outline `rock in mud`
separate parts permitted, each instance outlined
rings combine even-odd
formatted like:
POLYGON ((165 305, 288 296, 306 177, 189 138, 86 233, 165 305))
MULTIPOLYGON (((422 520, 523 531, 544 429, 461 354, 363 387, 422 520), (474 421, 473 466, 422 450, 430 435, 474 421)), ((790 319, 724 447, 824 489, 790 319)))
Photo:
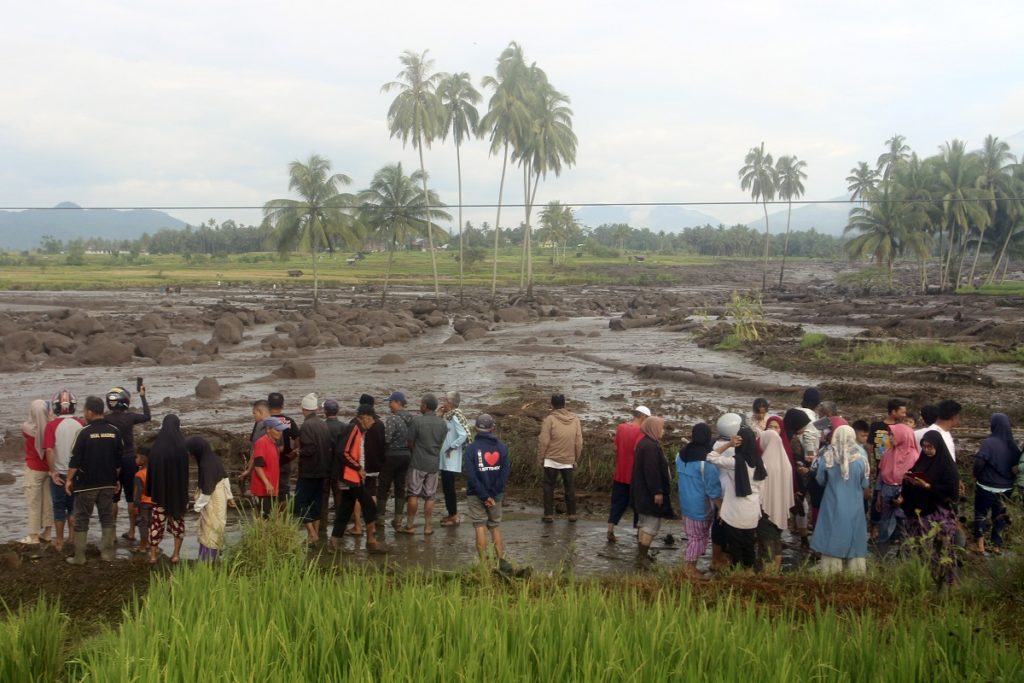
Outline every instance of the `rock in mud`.
POLYGON ((410 309, 413 315, 427 315, 437 310, 437 306, 433 302, 427 301, 418 301, 412 305, 410 309))
POLYGON ((139 339, 136 343, 136 354, 140 356, 154 359, 158 359, 163 351, 169 346, 169 338, 161 336, 149 336, 139 339))
POLYGON ((44 347, 43 343, 35 333, 26 330, 18 331, 6 336, 3 341, 3 347, 7 352, 40 354, 44 352, 44 347))
POLYGON ((289 360, 272 373, 276 376, 285 379, 310 379, 315 377, 316 373, 315 368, 308 362, 296 360, 289 360))
POLYGON ((405 358, 397 354, 390 353, 382 356, 378 359, 377 364, 384 365, 396 365, 405 364, 406 362, 405 358))
POLYGON ((442 343, 447 344, 460 344, 465 343, 465 339, 460 335, 456 334, 451 336, 442 343))
POLYGON ((77 313, 65 319, 55 326, 54 330, 68 336, 85 337, 107 331, 100 321, 85 314, 77 313))
POLYGON ((71 338, 65 335, 53 331, 41 333, 39 337, 43 344, 45 351, 52 356, 57 352, 64 354, 72 354, 77 347, 77 343, 71 338))
POLYGON ((473 327, 468 330, 462 335, 466 341, 470 341, 482 338, 488 334, 487 330, 480 327, 473 327))
POLYGON ((297 348, 315 347, 320 345, 320 330, 315 321, 307 320, 301 324, 297 332, 293 337, 297 348))
POLYGON ((224 313, 214 324, 212 336, 212 341, 220 343, 236 345, 242 342, 243 327, 242 323, 235 315, 228 313, 224 313))
POLYGON ((23 563, 20 557, 15 551, 8 551, 0 555, 0 561, 7 569, 16 569, 23 563))
POLYGON ((16 480, 15 475, 7 472, 2 472, 0 475, 0 485, 10 485, 14 484, 16 480))
POLYGON ((205 399, 215 399, 220 397, 221 393, 221 388, 218 381, 215 378, 204 376, 198 383, 195 388, 195 393, 198 398, 205 399))
POLYGON ((495 322, 512 323, 524 323, 530 321, 530 314, 529 309, 517 307, 509 307, 497 310, 494 316, 495 322))
POLYGON ((112 366, 129 364, 134 356, 135 348, 133 344, 122 342, 107 334, 103 333, 94 336, 80 346, 75 354, 76 361, 84 365, 91 365, 112 366))

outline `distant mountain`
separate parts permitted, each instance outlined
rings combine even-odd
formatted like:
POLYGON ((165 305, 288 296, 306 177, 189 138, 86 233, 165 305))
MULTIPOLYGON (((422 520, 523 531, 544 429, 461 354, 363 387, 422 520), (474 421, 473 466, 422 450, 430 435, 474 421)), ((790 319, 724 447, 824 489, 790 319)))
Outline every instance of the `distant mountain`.
POLYGON ((0 248, 19 250, 31 249, 39 245, 42 236, 49 235, 66 242, 81 238, 136 239, 146 232, 153 233, 162 228, 182 229, 186 226, 185 222, 160 211, 145 209, 122 210, 102 209, 83 209, 72 202, 63 202, 52 209, 32 209, 21 211, 0 211, 0 248))
POLYGON ((637 228, 646 227, 653 231, 679 232, 685 228, 707 225, 717 226, 723 221, 713 216, 681 206, 657 206, 650 209, 646 218, 633 218, 634 213, 641 213, 644 209, 639 209, 635 212, 628 207, 610 206, 586 206, 575 212, 577 220, 582 224, 595 228, 605 224, 625 223, 637 228))
MULTIPOLYGON (((820 233, 841 236, 847 223, 849 211, 853 205, 848 203, 848 195, 834 198, 841 203, 831 204, 813 204, 801 206, 794 205, 790 226, 791 231, 805 231, 813 228, 820 233)), ((787 216, 786 208, 769 214, 769 224, 772 234, 785 233, 787 216)), ((764 218, 746 224, 750 227, 759 231, 764 231, 764 218)))

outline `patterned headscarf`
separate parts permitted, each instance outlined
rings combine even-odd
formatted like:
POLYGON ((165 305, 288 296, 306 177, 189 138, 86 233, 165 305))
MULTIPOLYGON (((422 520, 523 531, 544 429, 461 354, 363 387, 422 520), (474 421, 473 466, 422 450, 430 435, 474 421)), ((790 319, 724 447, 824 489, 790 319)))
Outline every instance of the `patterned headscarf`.
POLYGON ((844 480, 849 480, 849 464, 858 459, 865 460, 865 467, 869 467, 863 450, 857 442, 856 434, 853 428, 847 425, 842 425, 836 429, 832 436, 830 445, 825 448, 823 453, 825 465, 828 469, 838 463, 844 480))

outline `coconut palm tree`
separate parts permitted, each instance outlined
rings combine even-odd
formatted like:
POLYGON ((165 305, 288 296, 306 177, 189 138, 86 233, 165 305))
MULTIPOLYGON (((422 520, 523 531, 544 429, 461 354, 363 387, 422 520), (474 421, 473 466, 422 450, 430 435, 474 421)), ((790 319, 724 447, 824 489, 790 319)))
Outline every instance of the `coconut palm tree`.
MULTIPOLYGON (((407 50, 399 58, 405 68, 396 76, 399 80, 387 83, 382 88, 382 92, 398 92, 388 111, 388 124, 392 137, 399 137, 405 145, 410 140, 419 153, 420 171, 423 195, 429 197, 427 189, 427 176, 424 163, 423 149, 442 133, 445 117, 444 108, 437 94, 437 86, 443 74, 431 73, 434 61, 427 58, 426 50, 419 54, 407 50)), ((436 299, 439 299, 439 284, 432 230, 426 230, 436 299)))
POLYGON ((526 68, 521 47, 512 41, 498 58, 494 76, 485 76, 482 81, 483 87, 493 90, 488 106, 488 110, 480 122, 480 131, 490 136, 490 154, 496 154, 501 149, 503 160, 497 206, 491 295, 493 303, 496 292, 496 285, 501 213, 503 194, 510 149, 520 144, 528 118, 523 89, 526 68))
MULTIPOLYGON (((1007 254, 1008 248, 1012 240, 1020 235, 1021 228, 1024 228, 1024 198, 1024 161, 1012 167, 1012 174, 1009 186, 1009 199, 1004 202, 1004 220, 1000 220, 997 224, 1005 233, 1005 238, 1002 242, 1002 246, 987 279, 986 284, 992 283, 1001 263, 1007 254)), ((1007 257, 1002 278, 1005 279, 1006 270, 1008 266, 1009 258, 1007 257)))
POLYGON ((462 187, 460 147, 462 142, 472 136, 479 136, 480 118, 476 106, 482 98, 479 92, 474 88, 468 72, 444 75, 438 87, 438 93, 445 111, 445 121, 442 131, 442 140, 446 140, 450 134, 455 144, 457 163, 458 185, 459 263, 459 283, 460 301, 463 297, 464 249, 462 210, 462 187))
POLYGON ((289 164, 289 189, 299 195, 301 199, 275 199, 264 203, 264 225, 273 228, 277 250, 284 254, 296 247, 307 247, 311 250, 314 276, 313 304, 315 309, 319 302, 318 264, 320 247, 328 242, 330 236, 337 237, 353 248, 360 243, 359 224, 351 215, 352 195, 338 192, 339 186, 350 184, 351 179, 343 174, 330 174, 331 163, 320 155, 313 155, 304 163, 297 160, 289 164))
POLYGON ((741 189, 750 191, 753 200, 762 202, 764 212, 765 226, 762 291, 766 290, 770 231, 767 210, 767 201, 773 200, 776 192, 776 175, 772 155, 766 152, 764 141, 760 146, 751 148, 745 157, 744 165, 739 172, 739 177, 741 181, 741 189))
POLYGON ((357 200, 363 224, 367 227, 369 234, 386 245, 389 253, 381 302, 386 300, 395 251, 400 245, 407 246, 412 239, 427 233, 426 226, 430 226, 430 231, 440 235, 444 231, 432 221, 437 220, 451 220, 451 215, 439 207, 444 206, 431 190, 426 196, 418 185, 422 182, 421 171, 414 172, 411 177, 404 174, 401 163, 394 163, 383 167, 375 173, 369 187, 360 193, 357 200))
POLYGON ((922 161, 916 153, 912 153, 908 161, 897 170, 894 182, 903 192, 903 198, 908 204, 908 224, 904 242, 905 250, 913 251, 918 258, 920 267, 922 292, 927 291, 927 263, 931 253, 936 225, 941 224, 941 210, 933 199, 935 188, 935 162, 931 159, 922 161))
POLYGON ((962 273, 964 247, 972 227, 987 226, 989 217, 986 205, 979 200, 984 198, 984 192, 976 188, 975 183, 981 172, 980 155, 967 153, 965 142, 955 139, 940 146, 940 156, 936 159, 938 196, 942 204, 942 220, 949 232, 949 245, 943 268, 941 281, 944 286, 952 276, 953 252, 960 251, 955 287, 959 285, 962 273))
POLYGON ((877 163, 878 170, 881 175, 884 196, 888 196, 889 187, 896 168, 908 159, 911 151, 910 147, 906 145, 904 136, 897 134, 886 141, 886 152, 879 156, 877 163))
POLYGON ((977 188, 985 193, 987 200, 988 222, 979 226, 979 235, 975 254, 969 276, 968 282, 973 284, 975 272, 987 227, 1001 217, 1000 210, 1005 216, 1006 204, 1013 195, 1010 190, 1012 179, 1011 173, 1015 160, 1008 143, 992 135, 988 135, 984 141, 981 153, 981 172, 975 183, 977 188))
POLYGON ((851 169, 851 175, 847 176, 846 180, 849 184, 847 189, 851 194, 851 201, 861 200, 861 208, 866 208, 866 197, 877 189, 879 180, 879 175, 877 171, 869 167, 867 162, 861 161, 858 166, 851 169))
POLYGON ((891 290, 893 283, 893 269, 895 257, 904 251, 908 225, 912 218, 908 215, 911 205, 904 202, 901 188, 894 186, 890 195, 891 202, 877 192, 868 197, 868 208, 853 208, 850 212, 848 224, 843 233, 859 232, 859 234, 846 243, 845 247, 850 256, 856 258, 872 256, 878 265, 886 264, 888 273, 888 283, 891 290))
POLYGON ((777 177, 779 198, 788 201, 786 233, 782 256, 782 262, 779 279, 779 287, 782 288, 790 231, 790 224, 792 208, 792 199, 801 197, 804 193, 805 189, 802 181, 806 179, 807 175, 803 170, 806 166, 806 162, 799 159, 795 156, 783 156, 778 159, 775 169, 777 177))

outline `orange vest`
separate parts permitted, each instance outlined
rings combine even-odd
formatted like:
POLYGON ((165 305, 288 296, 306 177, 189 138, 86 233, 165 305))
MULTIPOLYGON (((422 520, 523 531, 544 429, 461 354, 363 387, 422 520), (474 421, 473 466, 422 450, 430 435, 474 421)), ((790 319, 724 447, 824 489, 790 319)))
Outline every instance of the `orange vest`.
POLYGON ((144 467, 137 470, 135 477, 140 480, 142 485, 139 502, 142 504, 147 504, 152 505, 154 500, 149 496, 145 495, 146 481, 148 472, 148 468, 144 467))

